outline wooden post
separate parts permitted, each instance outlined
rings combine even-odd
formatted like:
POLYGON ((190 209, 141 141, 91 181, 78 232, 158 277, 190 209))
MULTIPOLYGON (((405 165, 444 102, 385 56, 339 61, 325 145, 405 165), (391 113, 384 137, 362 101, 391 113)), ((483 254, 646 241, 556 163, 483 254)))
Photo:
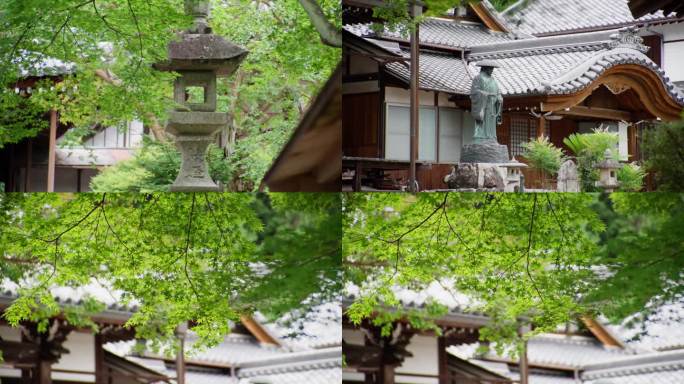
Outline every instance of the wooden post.
POLYGON ((47 187, 47 192, 54 192, 55 182, 55 175, 56 153, 56 144, 57 126, 58 120, 57 111, 51 109, 50 114, 50 121, 49 144, 48 164, 47 187))
POLYGON ((104 353, 103 344, 103 336, 98 332, 95 336, 95 372, 96 376, 95 381, 96 384, 107 384, 107 379, 105 376, 104 353))
MULTIPOLYGON (((520 380, 520 384, 529 384, 529 369, 527 353, 527 341, 525 341, 523 345, 523 349, 519 360, 520 380)), ((522 336, 530 330, 529 325, 524 325, 520 327, 520 335, 522 336)))
POLYGON ((543 138, 545 135, 545 119, 542 115, 538 120, 537 137, 538 138, 543 138))
POLYGON ((24 192, 30 192, 31 185, 30 184, 31 179, 32 159, 32 139, 28 139, 27 142, 26 155, 26 159, 24 181, 24 192))
POLYGON ((52 384, 51 375, 51 362, 47 361, 40 360, 37 364, 36 371, 36 376, 34 379, 34 384, 52 384))
POLYGON ((395 384, 395 367, 391 365, 387 365, 383 364, 380 368, 378 378, 378 384, 395 384))
POLYGON ((179 340, 179 351, 177 352, 176 363, 176 376, 177 374, 176 383, 179 384, 185 384, 185 376, 186 368, 185 370, 184 349, 184 343, 185 337, 187 330, 187 324, 185 323, 178 326, 176 330, 176 334, 179 340))
MULTIPOLYGON (((410 157, 409 180, 408 190, 413 193, 418 192, 416 176, 416 161, 418 153, 419 110, 419 56, 420 52, 419 33, 419 27, 417 23, 411 32, 410 39, 410 62, 411 60, 410 69, 411 73, 410 78, 410 157)), ((422 8, 414 2, 411 6, 411 15, 414 20, 422 14, 422 8)))

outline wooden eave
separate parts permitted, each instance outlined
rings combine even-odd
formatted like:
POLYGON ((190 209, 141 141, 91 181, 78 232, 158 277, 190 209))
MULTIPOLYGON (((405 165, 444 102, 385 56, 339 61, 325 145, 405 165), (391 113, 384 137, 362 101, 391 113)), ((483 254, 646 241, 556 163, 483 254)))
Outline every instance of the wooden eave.
POLYGON ((470 7, 485 25, 491 30, 498 32, 510 32, 503 24, 499 22, 481 2, 475 3, 470 3, 470 7))
POLYGON ((581 318, 581 320, 593 335, 602 343, 607 346, 618 347, 624 349, 625 347, 624 343, 620 340, 613 336, 602 324, 591 317, 585 316, 581 318))
POLYGON ((241 322, 258 341, 262 343, 270 344, 278 346, 282 346, 280 342, 269 334, 265 328, 259 323, 249 316, 244 315, 240 317, 241 322))

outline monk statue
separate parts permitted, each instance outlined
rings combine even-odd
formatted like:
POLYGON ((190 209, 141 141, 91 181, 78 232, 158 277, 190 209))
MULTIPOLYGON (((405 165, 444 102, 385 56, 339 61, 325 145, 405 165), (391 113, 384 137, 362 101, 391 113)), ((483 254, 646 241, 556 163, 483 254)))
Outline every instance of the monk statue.
POLYGON ((496 82, 492 76, 493 70, 499 66, 496 62, 489 60, 485 60, 475 64, 481 68, 480 74, 473 79, 470 93, 471 103, 471 113, 475 121, 475 125, 473 141, 477 143, 488 141, 496 141, 496 126, 501 124, 502 110, 503 99, 496 82))
POLYGON ((459 162, 466 163, 507 163, 509 159, 507 146, 497 143, 496 128, 502 121, 502 111, 503 99, 496 81, 492 76, 493 70, 500 65, 493 60, 486 60, 476 63, 482 70, 473 80, 470 93, 471 103, 471 114, 474 119, 474 132, 472 142, 463 146, 459 162))

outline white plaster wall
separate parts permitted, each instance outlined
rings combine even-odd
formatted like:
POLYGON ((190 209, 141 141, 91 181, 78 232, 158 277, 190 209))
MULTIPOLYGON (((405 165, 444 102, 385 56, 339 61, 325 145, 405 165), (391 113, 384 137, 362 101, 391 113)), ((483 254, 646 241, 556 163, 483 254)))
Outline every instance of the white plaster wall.
POLYGON ((628 123, 619 122, 618 124, 619 146, 618 146, 620 158, 621 161, 628 161, 628 123))
MULTIPOLYGON (((67 339, 63 345, 70 352, 63 355, 57 363, 53 365, 53 369, 58 369, 91 372, 95 373, 95 339, 94 335, 90 333, 73 332, 69 334, 67 339)), ((53 372, 52 376, 53 380, 64 380, 90 383, 95 382, 95 378, 94 374, 77 374, 53 372)))
POLYGON ((0 336, 3 340, 19 342, 21 341, 21 333, 19 328, 15 328, 7 326, 0 326, 0 336))
POLYGON ((680 40, 684 39, 684 23, 673 24, 650 27, 649 31, 655 32, 663 35, 663 68, 672 81, 684 81, 684 50, 684 41, 677 42, 673 40, 680 40))
POLYGON ((664 59, 663 68, 670 79, 675 82, 684 81, 684 41, 678 41, 680 42, 664 43, 664 59))
POLYGON ((438 375, 439 371, 438 364, 438 357, 437 338, 432 336, 427 336, 415 335, 406 349, 414 355, 407 358, 402 365, 396 369, 396 383, 427 384, 438 384, 438 378, 427 378, 408 376, 401 376, 401 373, 425 374, 430 375, 438 375))
MULTIPOLYGON (((410 105, 410 93, 408 89, 405 89, 393 87, 385 87, 385 101, 391 103, 396 103, 410 105)), ((420 105, 430 106, 434 106, 435 102, 434 100, 435 92, 423 91, 419 91, 419 101, 420 105)))

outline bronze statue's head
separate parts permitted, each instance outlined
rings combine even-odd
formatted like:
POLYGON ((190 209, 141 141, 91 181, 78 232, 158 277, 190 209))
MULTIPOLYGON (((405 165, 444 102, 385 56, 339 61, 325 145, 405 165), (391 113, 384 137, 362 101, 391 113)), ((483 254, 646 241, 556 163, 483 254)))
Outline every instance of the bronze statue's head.
POLYGON ((481 67, 481 71, 485 73, 490 76, 492 75, 494 68, 497 68, 501 66, 495 61, 493 60, 484 60, 479 62, 478 62, 474 65, 481 67))

